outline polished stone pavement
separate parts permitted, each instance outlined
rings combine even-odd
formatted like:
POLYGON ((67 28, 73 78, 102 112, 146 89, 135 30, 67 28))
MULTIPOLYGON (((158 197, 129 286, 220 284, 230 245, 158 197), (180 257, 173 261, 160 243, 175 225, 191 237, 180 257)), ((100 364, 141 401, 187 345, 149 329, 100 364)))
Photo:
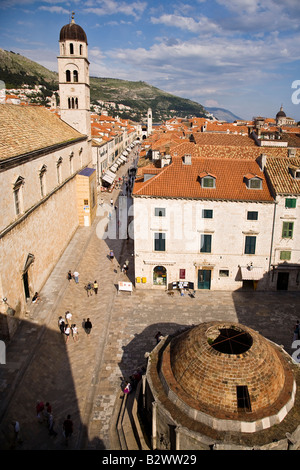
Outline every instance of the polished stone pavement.
MULTIPOLYGON (((171 334, 187 326, 206 321, 227 320, 242 323, 258 331, 269 339, 285 347, 288 353, 292 354, 293 325, 300 316, 300 293, 286 292, 229 292, 197 291, 195 298, 175 294, 172 298, 162 290, 135 290, 131 293, 117 291, 118 280, 134 281, 132 240, 104 239, 102 235, 107 223, 111 223, 108 218, 110 194, 104 194, 105 206, 99 206, 96 219, 91 227, 79 227, 41 292, 42 302, 32 308, 8 346, 6 353, 6 365, 0 365, 0 449, 11 449, 13 440, 12 420, 20 421, 22 442, 15 445, 13 449, 50 450, 84 449, 111 450, 117 448, 112 424, 119 406, 121 379, 130 375, 137 367, 145 364, 145 353, 151 351, 155 345, 154 335, 159 330, 164 334, 171 334), (49 401, 52 406, 57 437, 49 436, 46 424, 37 422, 35 408, 37 400, 49 401), (73 314, 72 323, 76 323, 79 329, 79 340, 75 343, 71 336, 67 344, 58 327, 58 316, 63 316, 68 309, 73 314), (62 424, 68 413, 74 422, 74 432, 67 448, 62 435, 62 424), (97 295, 87 296, 84 284, 98 280, 99 290, 97 295), (65 279, 69 269, 80 272, 79 284, 65 279), (82 323, 88 316, 94 325, 90 336, 85 333, 82 323), (127 258, 130 262, 128 276, 122 273, 120 267, 127 258), (116 254, 112 263, 108 256, 111 247, 116 254)), ((112 195, 118 205, 119 191, 115 190, 112 195)))

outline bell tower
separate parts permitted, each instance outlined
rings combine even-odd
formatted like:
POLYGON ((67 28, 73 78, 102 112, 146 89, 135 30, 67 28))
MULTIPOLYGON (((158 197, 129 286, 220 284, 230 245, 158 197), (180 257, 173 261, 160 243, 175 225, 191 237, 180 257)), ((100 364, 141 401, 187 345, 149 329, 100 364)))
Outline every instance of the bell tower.
POLYGON ((87 38, 83 29, 75 23, 73 11, 71 22, 61 28, 59 41, 60 53, 58 57, 59 91, 61 119, 84 135, 91 137, 90 110, 90 96, 89 73, 88 48, 87 38))
POLYGON ((149 136, 152 132, 152 109, 150 108, 148 108, 147 119, 147 135, 149 136))

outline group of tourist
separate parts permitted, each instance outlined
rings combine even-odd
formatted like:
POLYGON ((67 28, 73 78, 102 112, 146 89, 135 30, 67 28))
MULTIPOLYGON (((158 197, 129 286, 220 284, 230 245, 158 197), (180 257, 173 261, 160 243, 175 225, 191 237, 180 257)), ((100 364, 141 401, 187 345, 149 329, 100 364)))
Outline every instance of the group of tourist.
MULTIPOLYGON (((65 337, 66 344, 67 343, 68 343, 70 335, 72 334, 73 339, 76 343, 77 342, 79 338, 79 333, 77 325, 74 323, 72 323, 72 315, 70 311, 66 311, 65 314, 65 319, 61 316, 59 317, 58 322, 59 328, 61 332, 65 337)), ((86 319, 88 320, 84 320, 83 326, 87 335, 89 335, 91 331, 92 327, 92 324, 89 318, 86 319)))

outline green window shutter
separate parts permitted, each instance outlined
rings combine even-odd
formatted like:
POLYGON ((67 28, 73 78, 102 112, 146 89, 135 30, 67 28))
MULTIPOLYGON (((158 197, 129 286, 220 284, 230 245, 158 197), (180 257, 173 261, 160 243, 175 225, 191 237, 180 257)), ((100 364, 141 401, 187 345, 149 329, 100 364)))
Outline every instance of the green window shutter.
POLYGON ((246 236, 245 243, 245 254, 255 254, 256 244, 256 237, 254 236, 246 236))
POLYGON ((213 218, 213 210, 203 209, 202 213, 202 217, 205 218, 213 218))
POLYGON ((286 198, 285 201, 285 208, 296 208, 296 198, 286 198))
POLYGON ((258 220, 258 212, 256 211, 248 211, 247 214, 247 220, 258 220))
POLYGON ((165 234, 163 233, 155 233, 154 246, 155 251, 165 251, 165 234))
POLYGON ((207 253, 211 253, 211 242, 212 236, 210 235, 202 234, 201 237, 201 243, 200 252, 207 253))
POLYGON ((287 261, 291 259, 291 251, 280 251, 280 260, 287 260, 287 261))
POLYGON ((282 237, 283 238, 292 238, 293 236, 293 229, 294 223, 292 222, 283 222, 282 237))

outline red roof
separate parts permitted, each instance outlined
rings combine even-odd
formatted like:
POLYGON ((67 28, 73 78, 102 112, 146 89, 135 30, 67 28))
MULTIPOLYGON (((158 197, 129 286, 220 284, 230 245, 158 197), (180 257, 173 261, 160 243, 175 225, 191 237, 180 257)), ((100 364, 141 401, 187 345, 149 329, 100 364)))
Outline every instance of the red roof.
MULTIPOLYGON (((273 200, 266 182, 264 175, 261 171, 258 163, 254 160, 225 159, 219 158, 212 159, 192 158, 192 164, 184 164, 182 158, 174 156, 171 164, 161 169, 158 174, 145 181, 143 177, 137 177, 134 187, 133 196, 137 197, 140 196, 172 198, 212 199, 223 200, 255 201, 268 202, 272 202, 273 200), (258 175, 262 180, 262 189, 249 189, 246 184, 245 177, 246 174, 258 175), (204 174, 215 175, 215 188, 205 188, 201 187, 200 180, 204 174)), ((143 168, 143 173, 147 173, 147 168, 143 168)))

